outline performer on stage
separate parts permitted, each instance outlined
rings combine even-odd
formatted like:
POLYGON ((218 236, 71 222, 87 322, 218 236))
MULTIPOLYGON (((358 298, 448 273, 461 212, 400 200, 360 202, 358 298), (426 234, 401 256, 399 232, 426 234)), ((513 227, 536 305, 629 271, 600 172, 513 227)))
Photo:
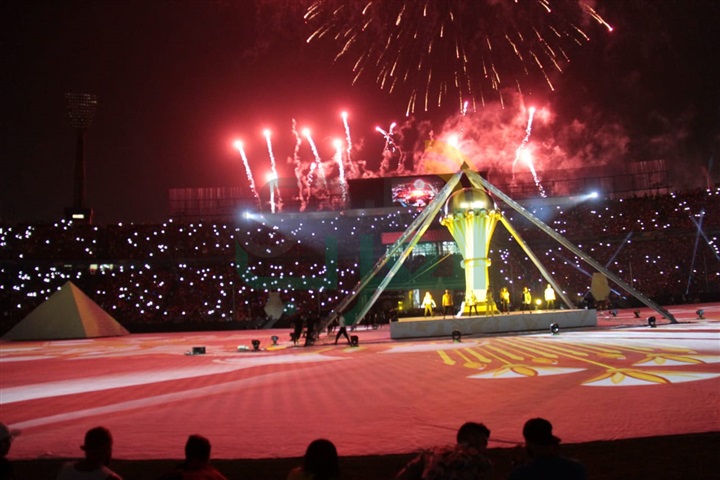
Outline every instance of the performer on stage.
POLYGON ((547 310, 551 310, 555 309, 555 304, 556 296, 554 291, 551 285, 549 284, 548 284, 544 294, 546 303, 546 306, 547 310))
POLYGON ((494 315, 494 312, 496 308, 496 303, 491 288, 486 289, 486 317, 489 313, 489 315, 494 315))
POLYGON ((528 287, 523 287, 522 298, 522 310, 532 311, 532 295, 528 287))
POLYGON ((479 314, 478 313, 477 306, 478 301, 476 296, 475 296, 474 292, 471 292, 470 296, 467 298, 466 303, 468 307, 468 314, 470 314, 474 311, 475 315, 479 314))
POLYGON ((507 287, 502 287, 501 291, 500 292, 501 308, 502 312, 507 313, 509 314, 510 298, 510 293, 507 287))
POLYGON ((444 294, 442 298, 443 314, 443 319, 445 319, 447 314, 454 315, 454 302, 453 295, 446 289, 444 294))
POLYGON ((434 311, 433 311, 436 306, 436 304, 432 296, 428 290, 425 295, 422 304, 424 308, 424 316, 434 316, 434 311))

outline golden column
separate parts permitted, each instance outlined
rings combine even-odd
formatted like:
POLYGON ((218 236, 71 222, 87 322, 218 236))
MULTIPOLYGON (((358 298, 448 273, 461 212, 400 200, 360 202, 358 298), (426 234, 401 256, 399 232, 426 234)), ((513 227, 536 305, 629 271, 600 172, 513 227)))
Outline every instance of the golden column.
POLYGON ((465 270, 466 288, 464 313, 469 313, 467 301, 473 294, 477 301, 477 310, 486 311, 486 296, 489 285, 488 276, 488 270, 491 262, 488 257, 490 241, 498 220, 501 216, 492 198, 484 189, 472 188, 465 188, 452 194, 446 202, 444 213, 440 221, 442 225, 448 229, 455 240, 463 256, 463 265, 465 270))

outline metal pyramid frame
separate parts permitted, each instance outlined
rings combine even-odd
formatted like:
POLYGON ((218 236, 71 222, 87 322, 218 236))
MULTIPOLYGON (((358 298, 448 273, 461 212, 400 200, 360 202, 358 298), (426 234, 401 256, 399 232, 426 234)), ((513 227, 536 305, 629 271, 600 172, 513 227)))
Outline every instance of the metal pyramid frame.
MULTIPOLYGON (((678 323, 673 315, 624 281, 566 239, 472 169, 463 161, 459 171, 452 176, 438 194, 415 219, 403 233, 345 298, 341 300, 322 324, 323 329, 341 313, 345 311, 350 304, 389 261, 400 252, 399 256, 384 278, 357 314, 356 322, 364 318, 417 244, 460 181, 462 176, 466 176, 474 188, 484 189, 506 204, 560 244, 610 279, 626 292, 673 323, 678 323)), ((576 308, 563 292, 561 288, 503 214, 499 219, 539 270, 545 279, 553 288, 564 303, 571 309, 576 308)), ((457 158, 459 154, 453 147, 435 145, 435 153, 440 153, 457 158)))

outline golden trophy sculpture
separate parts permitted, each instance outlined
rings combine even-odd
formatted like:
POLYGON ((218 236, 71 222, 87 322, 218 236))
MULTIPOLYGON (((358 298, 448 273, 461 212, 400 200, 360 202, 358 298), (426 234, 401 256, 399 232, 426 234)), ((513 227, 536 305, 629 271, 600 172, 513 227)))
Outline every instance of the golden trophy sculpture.
POLYGON ((486 295, 489 287, 489 280, 488 270, 491 262, 488 257, 491 238, 501 214, 490 195, 483 189, 477 188, 465 188, 450 195, 445 204, 444 213, 440 221, 449 231, 455 240, 463 256, 463 265, 465 272, 466 287, 465 302, 463 308, 463 314, 470 314, 468 299, 475 297, 476 301, 474 312, 487 312, 488 304, 486 295))

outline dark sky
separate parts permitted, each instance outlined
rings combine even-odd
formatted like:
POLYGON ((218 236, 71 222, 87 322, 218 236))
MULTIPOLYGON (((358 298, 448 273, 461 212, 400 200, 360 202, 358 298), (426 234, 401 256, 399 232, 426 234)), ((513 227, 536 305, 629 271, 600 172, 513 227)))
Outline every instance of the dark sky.
MULTIPOLYGON (((51 221, 62 217, 64 207, 72 206, 75 139, 65 113, 64 92, 97 93, 99 106, 93 125, 87 132, 87 203, 94 209, 97 222, 158 222, 167 218, 169 187, 249 186, 242 163, 231 141, 242 136, 258 185, 270 166, 262 128, 272 128, 274 150, 281 176, 293 175, 286 158, 293 155, 292 117, 311 128, 321 156, 329 156, 328 138, 343 135, 340 111, 347 108, 355 141, 366 140, 359 155, 374 169, 380 163, 382 140, 373 128, 403 121, 407 100, 402 89, 390 95, 365 76, 354 86, 348 62, 333 63, 333 45, 303 42, 309 32, 301 17, 309 1, 138 1, 7 1, 0 6, 2 77, 2 127, 0 135, 0 219, 10 222, 51 221)), ((560 166, 614 165, 637 160, 666 159, 678 187, 707 182, 704 170, 714 158, 712 182, 720 181, 717 169, 720 135, 720 57, 717 50, 720 3, 712 0, 597 0, 594 7, 615 28, 612 33, 591 26, 592 41, 573 52, 572 61, 555 80, 555 91, 526 91, 524 98, 508 92, 504 109, 492 98, 475 114, 487 124, 501 110, 510 112, 529 98, 553 110, 553 120, 538 128, 536 141, 568 161, 552 161, 560 166)), ((415 114, 418 120, 430 119, 438 133, 452 109, 445 107, 415 114)), ((523 128, 516 129, 515 141, 523 140, 523 128)))

